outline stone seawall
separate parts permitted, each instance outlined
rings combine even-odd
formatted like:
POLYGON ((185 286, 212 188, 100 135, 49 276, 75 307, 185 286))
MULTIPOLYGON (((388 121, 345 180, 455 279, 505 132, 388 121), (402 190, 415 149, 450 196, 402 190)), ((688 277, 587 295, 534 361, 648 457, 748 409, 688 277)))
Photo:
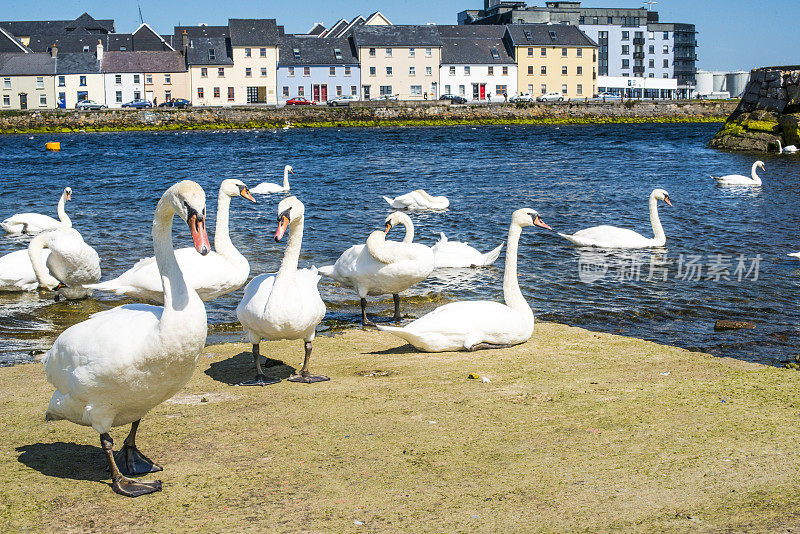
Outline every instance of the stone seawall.
POLYGON ((641 101, 631 100, 623 102, 593 102, 517 105, 507 104, 452 106, 438 102, 408 103, 360 103, 347 108, 331 108, 323 106, 288 107, 279 109, 263 107, 214 108, 208 107, 190 108, 182 110, 159 109, 149 110, 106 110, 89 112, 63 111, 0 112, 0 133, 11 133, 94 131, 157 130, 282 127, 287 124, 302 127, 347 126, 395 126, 412 125, 580 123, 693 122, 721 122, 729 115, 735 103, 727 102, 641 101))
POLYGON ((709 143, 710 147, 743 150, 765 151, 778 150, 778 141, 785 145, 800 145, 800 66, 785 66, 783 67, 764 67, 751 71, 750 81, 740 102, 723 127, 709 143))

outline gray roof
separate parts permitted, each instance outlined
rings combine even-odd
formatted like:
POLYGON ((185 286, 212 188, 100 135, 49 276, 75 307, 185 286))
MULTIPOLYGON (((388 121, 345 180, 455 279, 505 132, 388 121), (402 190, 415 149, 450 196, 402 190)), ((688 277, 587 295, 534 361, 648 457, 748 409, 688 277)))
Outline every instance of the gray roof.
POLYGON ((68 33, 70 34, 52 35, 35 35, 30 38, 29 48, 35 52, 49 52, 54 44, 60 52, 74 53, 83 52, 85 48, 90 52, 94 53, 99 40, 107 49, 108 36, 99 34, 81 33, 68 33))
POLYGON ((30 52, 31 50, 25 46, 9 31, 0 26, 0 52, 9 53, 30 52))
POLYGON ((190 40, 198 38, 227 38, 229 35, 229 30, 228 26, 216 26, 201 25, 197 26, 174 26, 174 33, 173 42, 178 44, 178 47, 182 47, 182 35, 185 31, 190 40))
POLYGON ((22 36, 45 35, 61 34, 83 28, 88 31, 104 33, 110 33, 114 32, 114 19, 95 20, 85 12, 81 16, 74 20, 29 21, 4 21, 0 22, 0 26, 10 31, 15 35, 22 36))
POLYGON ((442 43, 436 27, 431 25, 405 25, 383 26, 367 26, 363 25, 355 28, 353 36, 357 47, 403 46, 414 47, 441 47, 442 43))
POLYGON ((319 38, 309 37, 294 37, 284 36, 279 43, 279 66, 331 65, 358 65, 359 61, 355 52, 352 48, 350 40, 346 39, 319 38), (336 48, 341 51, 341 59, 337 59, 335 53, 336 48), (299 58, 295 58, 294 49, 299 51, 299 58))
POLYGON ((345 19, 341 19, 335 23, 324 35, 331 37, 337 37, 338 33, 344 31, 348 26, 348 21, 345 19))
POLYGON ((223 37, 201 38, 190 39, 190 45, 187 51, 187 61, 188 65, 211 65, 215 66, 220 65, 233 65, 233 62, 229 39, 223 37), (214 49, 215 53, 215 60, 210 60, 209 55, 209 49, 214 49))
POLYGON ((95 74, 101 72, 100 63, 92 53, 59 53, 56 58, 55 66, 56 74, 95 74))
POLYGON ((538 46, 576 46, 597 47, 596 43, 575 26, 566 25, 538 24, 514 24, 506 26, 513 46, 525 46, 529 45, 538 46))
POLYGON ((501 38, 490 39, 470 38, 443 38, 441 63, 446 64, 514 64, 515 61, 507 49, 505 41, 501 38))
POLYGON ((49 54, 39 53, 20 53, 18 54, 0 54, 0 76, 29 75, 53 75, 55 72, 55 61, 49 54))
POLYGON ((442 39, 449 38, 470 38, 485 39, 490 38, 503 39, 505 32, 505 26, 493 25, 437 25, 436 27, 442 39))
POLYGON ((246 46, 277 46, 279 39, 283 32, 283 28, 278 26, 275 19, 229 19, 229 27, 231 46, 237 47, 246 46))
POLYGON ((185 61, 181 53, 172 51, 137 51, 133 52, 108 52, 103 55, 102 70, 105 73, 160 73, 183 72, 187 70, 185 61))
POLYGON ((321 23, 315 23, 315 25, 309 30, 308 35, 314 36, 318 36, 325 32, 326 30, 325 26, 321 23))

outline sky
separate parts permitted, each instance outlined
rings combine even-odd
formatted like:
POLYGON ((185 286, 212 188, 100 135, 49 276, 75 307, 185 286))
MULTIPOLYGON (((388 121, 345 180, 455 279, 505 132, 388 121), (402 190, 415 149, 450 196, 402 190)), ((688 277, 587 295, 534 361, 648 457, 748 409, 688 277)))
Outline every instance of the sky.
MULTIPOLYGON (((694 23, 698 32, 698 68, 705 70, 748 70, 759 66, 800 64, 800 35, 796 21, 800 19, 800 0, 660 0, 653 8, 660 13, 660 22, 694 23)), ((300 1, 250 0, 194 0, 190 2, 165 2, 161 0, 138 0, 144 20, 160 33, 173 33, 173 26, 206 23, 210 25, 225 25, 228 18, 275 18, 290 33, 306 33, 316 21, 329 26, 341 18, 351 19, 360 14, 365 16, 379 9, 393 24, 456 24, 458 11, 482 8, 483 0, 434 2, 430 0, 401 0, 397 1, 365 0, 304 0, 300 1)), ((53 0, 0 0, 0 19, 12 20, 74 19, 85 11, 95 18, 114 19, 117 32, 132 32, 139 24, 139 14, 136 1, 80 0, 75 1, 53 0)), ((623 0, 583 0, 583 7, 642 7, 641 1, 623 0)), ((528 0, 528 5, 544 5, 544 0, 528 0)))

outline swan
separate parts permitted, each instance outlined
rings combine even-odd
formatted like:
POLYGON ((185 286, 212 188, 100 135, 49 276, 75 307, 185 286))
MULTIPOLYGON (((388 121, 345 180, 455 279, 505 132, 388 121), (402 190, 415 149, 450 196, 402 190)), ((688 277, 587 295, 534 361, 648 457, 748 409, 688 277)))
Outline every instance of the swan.
POLYGON ((800 252, 795 252, 797 253, 791 253, 787 254, 788 256, 793 257, 799 259, 800 259, 800 252))
POLYGON ((432 196, 422 189, 418 189, 404 195, 399 196, 393 199, 385 196, 383 198, 393 209, 407 209, 411 211, 438 210, 443 210, 448 208, 450 204, 449 200, 444 196, 432 196))
POLYGON ((267 194, 287 192, 290 190, 289 180, 288 177, 289 173, 294 174, 292 166, 286 165, 284 169, 283 187, 277 184, 266 182, 261 183, 251 189, 251 192, 255 194, 267 194))
POLYGON ((588 228, 571 235, 561 233, 557 234, 577 246, 586 247, 613 248, 636 248, 663 247, 667 240, 658 213, 657 200, 663 200, 667 205, 672 206, 668 192, 662 189, 654 189, 649 198, 649 204, 650 218, 655 238, 648 238, 634 231, 617 227, 606 225, 588 228))
POLYGON ((749 186, 762 186, 762 179, 756 174, 756 169, 760 168, 765 171, 765 164, 760 160, 753 163, 751 170, 751 178, 741 175, 728 175, 720 177, 711 176, 720 185, 749 186))
POLYGON ((157 204, 152 231, 155 254, 165 294, 164 307, 141 304, 126 305, 94 314, 87 320, 69 328, 60 335, 43 359, 48 381, 56 387, 46 412, 46 420, 65 419, 80 425, 93 427, 100 435, 101 446, 109 466, 113 491, 130 498, 161 490, 161 481, 148 482, 126 478, 123 474, 142 474, 162 470, 137 449, 135 439, 141 418, 150 410, 178 392, 191 377, 206 340, 207 322, 204 304, 193 289, 186 283, 173 251, 172 225, 175 214, 188 223, 196 250, 201 254, 209 253, 209 245, 205 227, 205 194, 199 185, 191 181, 182 181, 168 188, 157 204), (131 431, 118 454, 114 455, 110 428, 131 423, 131 431))
POLYGON ((99 281, 101 275, 100 260, 98 253, 86 243, 80 233, 72 228, 58 228, 43 232, 34 237, 28 247, 29 259, 40 287, 50 290, 55 290, 57 302, 61 297, 72 300, 84 298, 91 295, 92 290, 86 287, 99 281), (50 253, 45 260, 43 248, 49 249, 50 253))
POLYGON ((435 264, 435 268, 456 268, 488 266, 493 264, 499 256, 504 245, 503 243, 488 253, 480 253, 478 250, 464 242, 450 241, 444 233, 440 233, 440 239, 432 248, 435 264))
POLYGON ((428 277, 434 268, 434 255, 430 247, 412 242, 414 235, 414 227, 410 218, 404 213, 394 212, 385 219, 385 231, 377 230, 371 233, 365 244, 355 245, 346 250, 337 260, 334 265, 321 267, 320 273, 332 278, 342 285, 356 290, 360 297, 362 326, 376 326, 366 316, 366 296, 392 294, 394 302, 394 313, 393 320, 398 323, 401 319, 399 293, 428 277), (406 229, 406 234, 402 242, 386 241, 386 236, 393 226, 402 224, 406 229))
POLYGON ((438 352, 464 350, 472 351, 481 349, 502 348, 526 342, 534 331, 534 314, 520 290, 517 271, 517 258, 519 242, 523 227, 534 226, 552 230, 539 216, 535 210, 524 208, 515 211, 512 216, 508 237, 503 288, 505 304, 492 301, 463 301, 446 304, 402 327, 377 326, 379 330, 388 332, 408 342, 419 350, 427 352, 438 352))
POLYGON ((0 223, 0 225, 8 234, 35 234, 50 229, 62 227, 72 227, 72 222, 65 210, 65 205, 66 201, 71 200, 72 190, 70 187, 66 187, 62 193, 57 206, 57 212, 59 219, 57 220, 49 216, 36 213, 21 213, 13 215, 0 223))
POLYGON ((303 339, 305 343, 305 357, 301 371, 287 380, 295 382, 312 383, 330 380, 324 376, 309 373, 309 364, 316 327, 326 314, 326 307, 320 296, 317 285, 321 277, 315 267, 308 269, 297 269, 302 245, 305 209, 303 203, 293 195, 282 200, 278 206, 278 227, 274 237, 279 242, 288 228, 289 238, 280 268, 275 275, 264 274, 257 276, 246 286, 244 295, 236 310, 237 316, 252 347, 257 374, 255 380, 243 382, 239 385, 265 385, 277 383, 280 379, 266 377, 261 369, 259 344, 262 339, 273 341, 303 339))
MULTIPOLYGON (((30 291, 37 289, 39 285, 36 275, 27 250, 18 250, 0 257, 0 292, 7 292, 30 291)), ((41 252, 43 256, 42 261, 46 264, 48 258, 50 253, 49 249, 45 249, 41 252)))
POLYGON ((797 153, 800 149, 799 149, 794 145, 789 145, 785 147, 783 147, 780 140, 777 140, 778 147, 779 151, 780 154, 785 153, 797 153))
MULTIPOLYGON (((175 251, 175 255, 187 282, 198 294, 203 301, 208 301, 236 290, 243 286, 249 275, 250 269, 248 261, 236 248, 230 240, 229 227, 229 215, 231 198, 239 196, 255 202, 246 185, 238 179, 226 179, 221 184, 219 189, 214 241, 215 250, 206 255, 199 255, 193 247, 182 248, 175 251)), ((93 289, 113 292, 118 295, 124 295, 161 304, 164 298, 156 257, 149 257, 141 260, 117 278, 89 286, 93 289)))

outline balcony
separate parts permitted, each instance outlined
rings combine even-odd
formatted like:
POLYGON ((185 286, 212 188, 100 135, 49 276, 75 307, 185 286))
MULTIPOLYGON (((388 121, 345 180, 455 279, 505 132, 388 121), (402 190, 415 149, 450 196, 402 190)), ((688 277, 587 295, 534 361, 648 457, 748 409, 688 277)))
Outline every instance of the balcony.
POLYGON ((636 46, 644 46, 645 44, 645 39, 643 38, 634 38, 633 40, 633 44, 636 46))
POLYGON ((633 58, 636 59, 644 59, 645 55, 643 52, 634 52, 633 54, 633 58))
POLYGON ((645 67, 643 66, 634 66, 633 69, 634 74, 643 74, 645 71, 645 67))

